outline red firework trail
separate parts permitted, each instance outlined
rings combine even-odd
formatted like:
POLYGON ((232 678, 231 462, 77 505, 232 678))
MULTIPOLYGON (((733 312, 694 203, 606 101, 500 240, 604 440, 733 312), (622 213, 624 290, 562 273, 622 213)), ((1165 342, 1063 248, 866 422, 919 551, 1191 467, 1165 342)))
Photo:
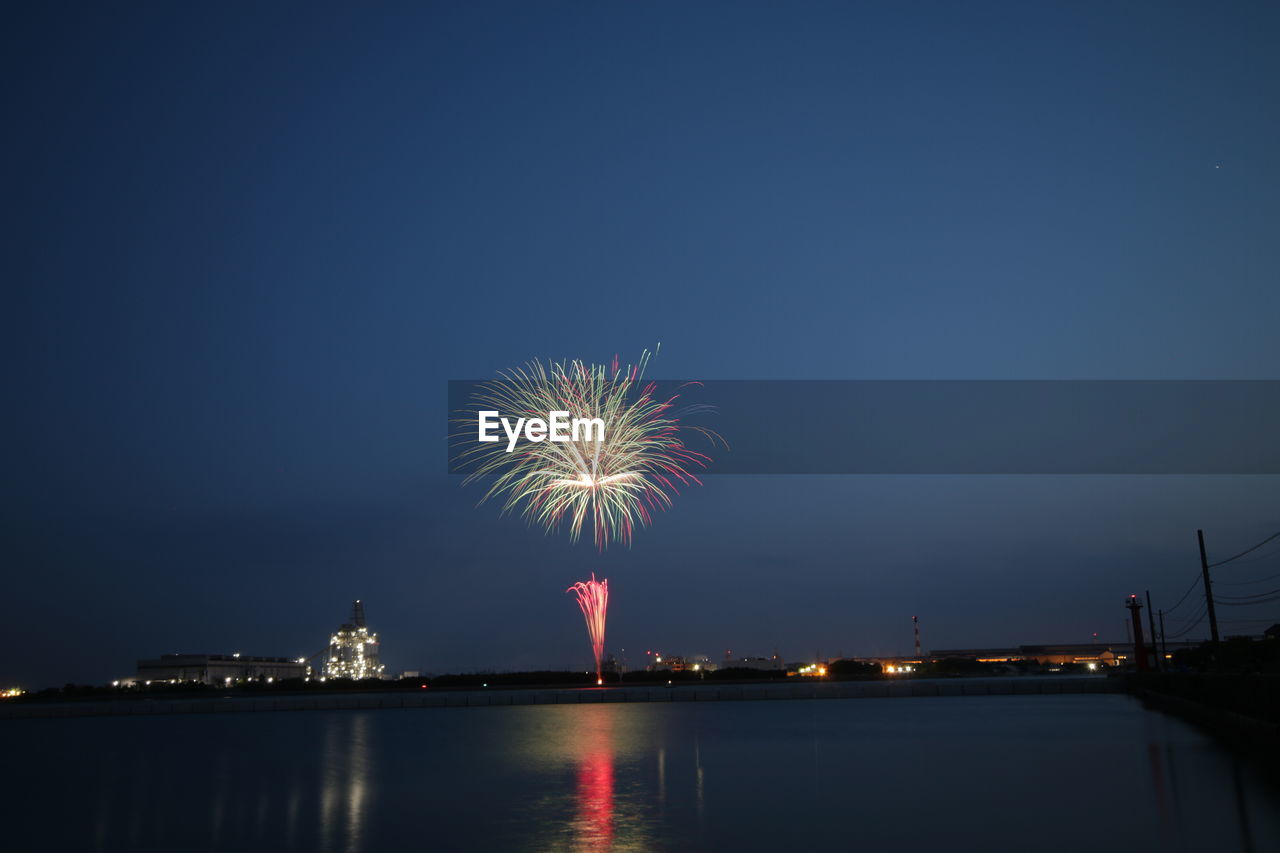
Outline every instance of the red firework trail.
POLYGON ((568 588, 565 592, 574 592, 586 622, 595 659, 598 685, 603 684, 601 666, 604 647, 606 612, 608 604, 608 579, 597 581, 592 572, 591 581, 579 582, 568 588))

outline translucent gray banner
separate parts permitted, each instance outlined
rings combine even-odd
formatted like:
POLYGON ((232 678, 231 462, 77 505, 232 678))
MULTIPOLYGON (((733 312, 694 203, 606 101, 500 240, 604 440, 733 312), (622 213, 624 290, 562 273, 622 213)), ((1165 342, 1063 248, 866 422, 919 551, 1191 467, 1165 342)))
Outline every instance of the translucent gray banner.
MULTIPOLYGON (((678 394, 673 410, 683 425, 709 429, 722 436, 728 448, 691 429, 681 432, 688 447, 711 456, 707 474, 1280 474, 1280 381, 930 381, 714 380, 699 383, 655 379, 654 396, 664 399, 678 394)), ((465 473, 468 466, 458 463, 458 451, 476 439, 474 394, 482 380, 449 381, 449 473, 465 473)))

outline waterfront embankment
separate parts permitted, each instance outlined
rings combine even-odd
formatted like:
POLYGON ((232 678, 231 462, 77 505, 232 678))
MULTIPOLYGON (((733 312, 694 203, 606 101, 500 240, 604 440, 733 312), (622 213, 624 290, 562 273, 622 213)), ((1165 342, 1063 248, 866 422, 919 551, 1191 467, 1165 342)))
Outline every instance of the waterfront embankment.
POLYGON ((1280 752, 1280 676, 1251 674, 1177 673, 1143 673, 1131 675, 1128 680, 1129 690, 1150 707, 1179 717, 1224 740, 1246 749, 1280 752))
POLYGON ((656 686, 651 684, 597 688, 437 690, 314 694, 237 695, 191 698, 138 697, 42 703, 24 702, 0 705, 0 719, 53 718, 321 710, 356 710, 547 705, 643 702, 698 702, 942 696, 946 697, 1057 694, 1124 693, 1124 680, 1102 676, 1076 676, 1062 675, 826 682, 656 686))

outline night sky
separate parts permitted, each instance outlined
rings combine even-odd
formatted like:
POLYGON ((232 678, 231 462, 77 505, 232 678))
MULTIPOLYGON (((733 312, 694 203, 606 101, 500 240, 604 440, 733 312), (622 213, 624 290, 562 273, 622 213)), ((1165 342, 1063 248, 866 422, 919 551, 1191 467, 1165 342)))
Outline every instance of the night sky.
MULTIPOLYGON (((532 358, 632 359, 661 341, 654 376, 717 379, 1280 379, 1280 51, 1280 14, 1274 4, 457 3, 348 8, 282 4, 135 9, 22 3, 4 13, 4 501, 0 686, 104 681, 133 674, 135 659, 178 651, 310 656, 361 597, 392 672, 583 666, 591 656, 569 585, 592 571, 611 579, 610 649, 696 654, 853 655, 910 651, 913 613, 928 648, 1120 638, 1124 595, 1150 588, 1158 606, 1171 606, 1199 570, 1195 528, 1205 528, 1212 558, 1231 555, 1280 528, 1280 478, 1260 476, 718 476, 687 492, 627 549, 596 550, 501 517, 444 469, 446 381, 487 377, 532 358)), ((1241 581, 1280 570, 1280 547, 1222 573, 1241 581)), ((1277 618, 1274 605, 1219 613, 1223 621, 1277 618)))

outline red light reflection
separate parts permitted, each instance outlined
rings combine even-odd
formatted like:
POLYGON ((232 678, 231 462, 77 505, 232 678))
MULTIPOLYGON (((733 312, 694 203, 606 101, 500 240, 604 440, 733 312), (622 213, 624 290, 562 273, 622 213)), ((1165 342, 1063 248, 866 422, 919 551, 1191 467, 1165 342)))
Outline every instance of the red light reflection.
POLYGON ((590 726, 582 732, 585 747, 578 767, 576 796, 578 813, 576 823, 582 845, 588 849, 610 849, 615 831, 614 768, 612 714, 598 714, 590 726))

